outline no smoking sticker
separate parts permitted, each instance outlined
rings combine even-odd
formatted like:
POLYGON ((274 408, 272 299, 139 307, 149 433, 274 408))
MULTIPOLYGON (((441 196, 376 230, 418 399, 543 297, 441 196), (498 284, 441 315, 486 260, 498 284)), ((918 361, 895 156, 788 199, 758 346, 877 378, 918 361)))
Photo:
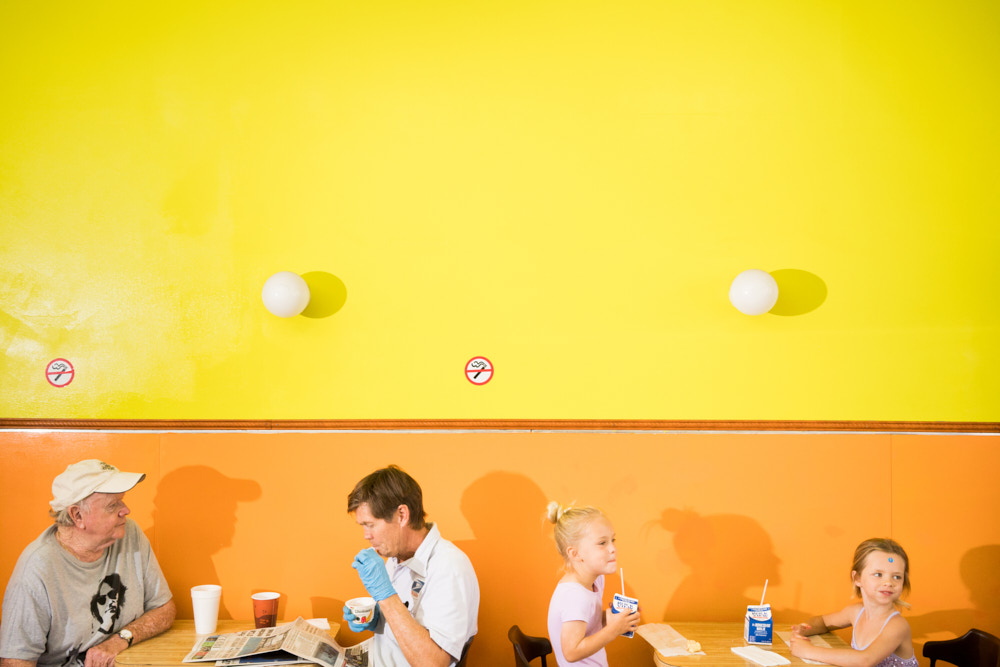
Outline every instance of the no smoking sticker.
POLYGON ((469 381, 476 385, 483 385, 490 381, 493 375, 494 371, 492 364, 486 357, 475 357, 467 362, 465 369, 466 376, 469 381))
POLYGON ((68 360, 60 358, 50 361, 46 369, 46 378, 50 384, 56 387, 65 387, 73 380, 75 371, 72 365, 68 360))

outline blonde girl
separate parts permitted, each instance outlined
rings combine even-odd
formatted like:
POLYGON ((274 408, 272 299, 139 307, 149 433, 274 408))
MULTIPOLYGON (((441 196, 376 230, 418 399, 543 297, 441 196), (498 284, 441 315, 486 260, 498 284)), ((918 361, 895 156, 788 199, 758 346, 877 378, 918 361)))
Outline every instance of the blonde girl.
POLYGON ((861 601, 836 612, 813 618, 792 628, 791 651, 794 656, 845 667, 917 667, 918 663, 913 647, 909 623, 899 614, 898 606, 909 607, 900 597, 910 591, 909 560, 901 545, 890 539, 877 538, 863 541, 856 549, 851 574, 855 594, 861 601), (837 649, 813 646, 807 637, 853 625, 851 649, 837 649))
POLYGON ((548 614, 548 632, 559 667, 575 666, 608 667, 605 647, 618 636, 638 627, 640 612, 615 614, 603 606, 604 576, 618 572, 614 530, 608 518, 595 507, 565 508, 552 501, 547 507, 547 519, 554 524, 554 535, 557 548, 565 562, 565 573, 559 581, 551 598, 548 614))

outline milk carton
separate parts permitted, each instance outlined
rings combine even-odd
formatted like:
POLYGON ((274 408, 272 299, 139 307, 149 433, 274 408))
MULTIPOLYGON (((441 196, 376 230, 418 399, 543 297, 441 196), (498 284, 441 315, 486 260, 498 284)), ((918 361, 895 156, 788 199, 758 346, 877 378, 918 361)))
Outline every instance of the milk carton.
POLYGON ((770 604, 758 605, 749 605, 745 616, 744 633, 744 640, 749 644, 759 644, 772 645, 773 621, 770 604))
MULTIPOLYGON (((638 610, 638 602, 637 598, 632 598, 616 593, 613 598, 612 605, 612 612, 616 614, 621 612, 630 613, 634 612, 638 610)), ((622 636, 630 638, 634 637, 634 632, 630 631, 622 634, 622 636)))

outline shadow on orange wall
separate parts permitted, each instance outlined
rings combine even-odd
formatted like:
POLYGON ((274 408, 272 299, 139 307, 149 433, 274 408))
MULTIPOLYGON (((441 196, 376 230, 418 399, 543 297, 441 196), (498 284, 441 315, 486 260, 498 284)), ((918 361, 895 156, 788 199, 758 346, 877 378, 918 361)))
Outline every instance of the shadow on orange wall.
POLYGON ((927 640, 948 638, 937 633, 947 633, 957 638, 973 627, 1000 636, 1000 544, 989 544, 973 548, 964 554, 960 563, 960 573, 962 581, 969 591, 973 608, 942 610, 908 618, 914 640, 922 646, 927 640))
MULTIPOLYGON (((546 634, 547 605, 562 565, 543 515, 547 500, 592 502, 607 511, 619 536, 627 585, 644 606, 643 622, 711 617, 741 618, 746 604, 759 601, 765 578, 777 623, 790 623, 843 606, 849 594, 847 562, 859 539, 889 533, 906 546, 918 567, 912 624, 915 642, 954 636, 974 625, 1000 635, 1000 532, 1000 489, 994 481, 1000 458, 996 437, 853 434, 607 434, 473 433, 461 434, 243 433, 119 434, 43 433, 0 433, 0 523, 7 538, 0 547, 0 584, 5 584, 19 552, 50 522, 45 513, 53 478, 71 461, 97 457, 149 476, 127 496, 135 520, 148 531, 184 618, 191 618, 189 585, 217 582, 223 586, 223 618, 250 619, 249 594, 263 584, 283 593, 281 617, 316 616, 340 623, 342 599, 364 593, 350 560, 366 543, 342 504, 347 491, 375 466, 356 453, 368 449, 414 473, 443 529, 473 560, 484 596, 472 664, 502 664, 511 660, 506 631, 514 622, 531 634, 546 634), (763 484, 771 490, 767 502, 747 505, 746 498, 763 484), (761 478, 746 482, 746 471, 764 456, 761 478), (844 495, 845 479, 871 493, 844 495), (857 482, 856 461, 873 461, 857 482), (566 467, 569 448, 583 464, 566 467), (714 472, 707 480, 693 473, 710 466, 714 472), (625 448, 634 456, 601 458, 625 448), (271 465, 274 451, 281 451, 280 463, 271 465), (804 466, 816 474, 795 475, 804 466)), ((608 646, 611 665, 650 664, 650 649, 644 639, 622 640, 608 646)), ((363 640, 340 626, 342 644, 363 640)))
MULTIPOLYGON (((775 555, 771 538, 756 520, 746 516, 727 514, 702 516, 692 511, 672 509, 662 511, 658 526, 674 533, 674 546, 679 559, 691 570, 675 590, 665 609, 664 620, 723 621, 743 616, 746 606, 760 603, 760 599, 749 598, 745 593, 747 588, 781 584, 780 559, 775 555)), ((774 617, 791 618, 806 618, 805 612, 789 609, 775 610, 774 617)))
POLYGON ((479 613, 479 632, 469 654, 470 664, 498 663, 500 655, 513 654, 505 630, 517 623, 527 634, 546 635, 546 621, 549 595, 542 592, 554 587, 561 570, 559 556, 543 522, 547 500, 541 489, 525 475, 499 471, 489 473, 473 482, 462 494, 460 507, 475 536, 474 540, 456 541, 456 545, 469 556, 476 570, 482 600, 479 613))
MULTIPOLYGON (((340 631, 350 632, 346 622, 342 621, 343 613, 343 607, 347 601, 329 597, 317 596, 312 596, 310 599, 310 605, 311 613, 313 618, 326 618, 332 623, 341 623, 340 631)), ((347 645, 352 645, 361 641, 371 636, 363 633, 350 633, 356 637, 354 640, 347 642, 347 645)))
MULTIPOLYGON (((192 618, 192 607, 189 591, 192 586, 204 584, 222 584, 211 556, 231 544, 236 530, 236 511, 238 503, 257 500, 261 495, 261 486, 255 481, 229 478, 212 468, 204 466, 184 466, 164 475, 159 484, 154 498, 153 525, 149 533, 154 549, 174 596, 179 618, 192 618)), ((219 619, 231 619, 223 585, 223 596, 220 604, 219 619)))

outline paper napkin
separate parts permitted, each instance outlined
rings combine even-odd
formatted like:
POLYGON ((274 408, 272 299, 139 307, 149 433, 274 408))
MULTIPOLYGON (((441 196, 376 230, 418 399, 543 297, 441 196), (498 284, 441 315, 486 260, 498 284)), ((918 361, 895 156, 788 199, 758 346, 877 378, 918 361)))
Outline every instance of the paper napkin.
POLYGON ((765 650, 754 646, 746 646, 744 647, 732 647, 731 651, 744 658, 764 667, 774 667, 791 664, 788 659, 774 652, 765 650))
MULTIPOLYGON (((827 648, 831 648, 828 642, 820 636, 816 635, 814 636, 810 636, 809 639, 813 645, 827 648)), ((775 633, 789 646, 790 646, 791 631, 780 631, 775 633)), ((803 662, 810 664, 815 664, 820 665, 829 664, 819 661, 811 660, 802 658, 803 662)))
POLYGON ((662 657, 692 655, 705 655, 704 651, 690 652, 686 649, 688 640, 669 625, 664 623, 649 623, 638 627, 635 632, 645 639, 662 657))

